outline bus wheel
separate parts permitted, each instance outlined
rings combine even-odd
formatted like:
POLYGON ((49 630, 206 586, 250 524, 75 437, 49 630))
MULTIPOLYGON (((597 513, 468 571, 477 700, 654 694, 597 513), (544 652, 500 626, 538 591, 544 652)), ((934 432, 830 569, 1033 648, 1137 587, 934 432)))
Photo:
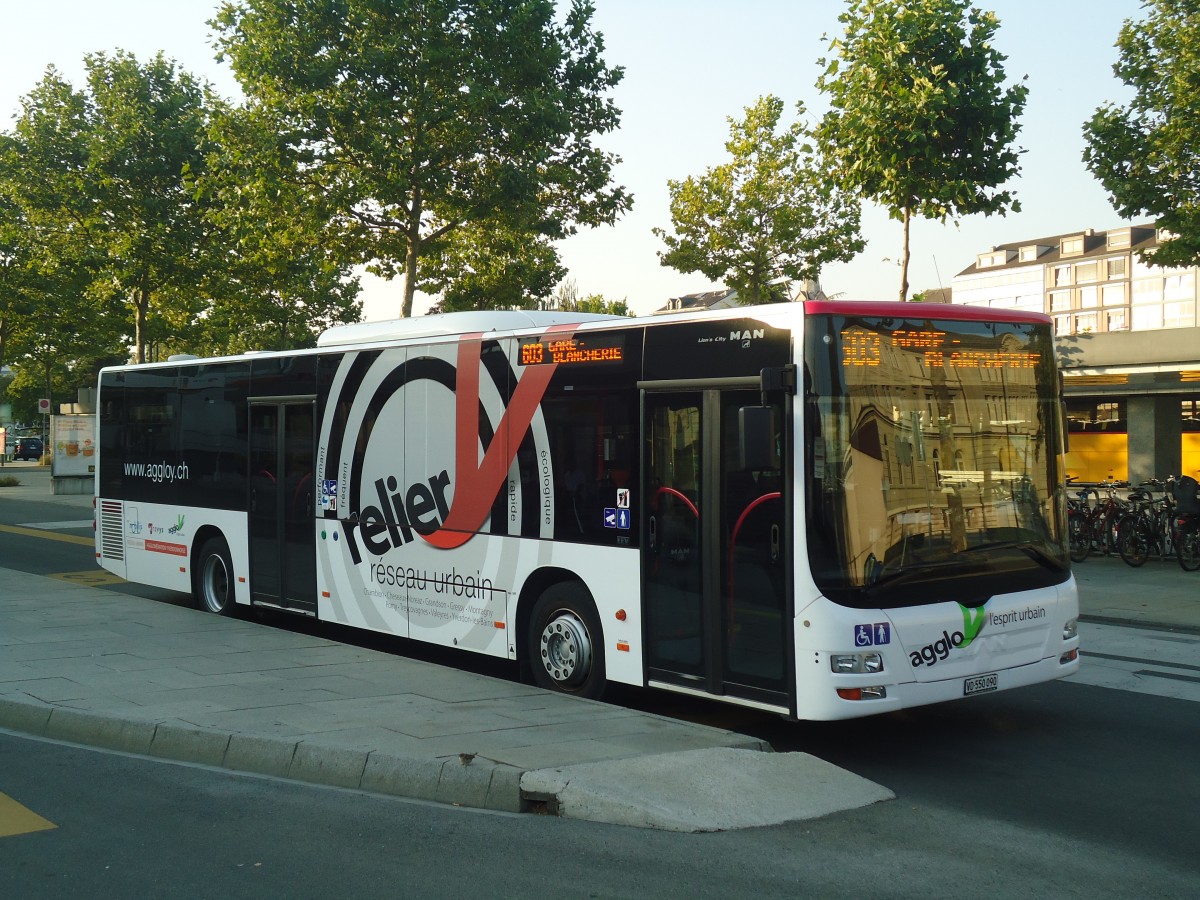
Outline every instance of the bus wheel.
POLYGON ((197 565, 194 570, 194 595, 201 609, 220 615, 230 615, 235 608, 233 571, 230 555, 226 541, 220 537, 214 537, 206 541, 200 552, 197 565))
POLYGON ((605 669, 601 627, 591 599, 579 583, 563 583, 550 588, 538 599, 531 616, 527 650, 535 682, 540 687, 591 699, 599 699, 605 689, 605 669))

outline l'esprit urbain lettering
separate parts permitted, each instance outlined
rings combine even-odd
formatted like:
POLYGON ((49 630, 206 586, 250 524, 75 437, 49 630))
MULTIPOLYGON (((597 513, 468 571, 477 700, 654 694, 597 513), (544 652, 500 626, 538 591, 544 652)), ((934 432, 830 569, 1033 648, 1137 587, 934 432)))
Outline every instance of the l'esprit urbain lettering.
POLYGON ((389 550, 401 547, 414 539, 414 535, 431 535, 442 526, 449 514, 446 492, 451 483, 448 471, 444 470, 422 482, 416 482, 400 492, 396 476, 378 479, 373 483, 379 504, 362 508, 357 519, 343 523, 351 558, 356 565, 362 562, 360 544, 374 556, 381 556, 389 550))

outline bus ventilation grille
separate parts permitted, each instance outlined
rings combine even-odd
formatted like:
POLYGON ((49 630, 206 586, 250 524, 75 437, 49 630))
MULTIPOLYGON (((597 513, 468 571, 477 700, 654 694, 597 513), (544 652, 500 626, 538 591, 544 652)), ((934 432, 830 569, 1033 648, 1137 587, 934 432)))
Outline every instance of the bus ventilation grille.
POLYGON ((122 504, 118 501, 102 501, 100 505, 101 552, 103 558, 118 560, 124 560, 124 528, 122 504))

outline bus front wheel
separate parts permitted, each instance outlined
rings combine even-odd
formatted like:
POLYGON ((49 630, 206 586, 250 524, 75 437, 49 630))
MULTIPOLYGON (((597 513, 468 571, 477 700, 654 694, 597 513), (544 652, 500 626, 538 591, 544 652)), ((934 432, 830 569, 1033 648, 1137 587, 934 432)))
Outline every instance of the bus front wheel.
POLYGON ((535 682, 539 687, 590 699, 598 699, 602 696, 606 682, 602 633, 597 613, 585 589, 580 584, 567 582, 553 586, 546 590, 538 600, 531 615, 527 651, 535 682))
POLYGON ((227 542, 222 537, 214 537, 205 542, 199 554, 194 572, 194 595, 201 609, 220 615, 231 615, 235 606, 233 569, 227 542))

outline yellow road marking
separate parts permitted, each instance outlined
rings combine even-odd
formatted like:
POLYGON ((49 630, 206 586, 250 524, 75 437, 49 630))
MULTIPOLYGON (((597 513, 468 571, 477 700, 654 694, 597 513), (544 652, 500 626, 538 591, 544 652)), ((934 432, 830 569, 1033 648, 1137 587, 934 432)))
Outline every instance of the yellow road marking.
POLYGON ((28 809, 5 794, 0 793, 0 838, 40 831, 55 829, 56 825, 28 809))
POLYGON ((97 568, 97 569, 77 572, 57 573, 47 576, 76 584, 88 586, 96 586, 126 583, 125 579, 105 570, 97 568))
POLYGON ((0 525, 0 532, 9 533, 89 546, 95 546, 95 538, 55 533, 41 529, 10 525, 0 525))

